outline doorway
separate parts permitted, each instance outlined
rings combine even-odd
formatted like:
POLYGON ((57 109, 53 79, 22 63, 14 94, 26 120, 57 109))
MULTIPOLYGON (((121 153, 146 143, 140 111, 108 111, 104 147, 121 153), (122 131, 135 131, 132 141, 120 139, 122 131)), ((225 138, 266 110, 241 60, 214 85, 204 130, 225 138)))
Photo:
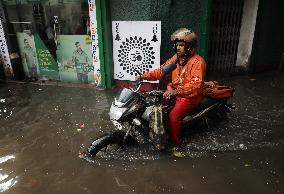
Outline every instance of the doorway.
POLYGON ((284 50, 284 27, 282 23, 281 23, 284 17, 283 6, 284 8, 284 1, 272 1, 260 0, 259 3, 257 18, 256 25, 255 34, 252 51, 252 67, 251 72, 263 72, 269 70, 275 70, 280 69, 283 62, 284 50))
POLYGON ((208 59, 207 72, 210 74, 215 74, 219 73, 224 74, 232 73, 234 70, 236 62, 239 39, 241 24, 243 10, 244 0, 213 0, 212 5, 210 25, 209 42, 208 59))

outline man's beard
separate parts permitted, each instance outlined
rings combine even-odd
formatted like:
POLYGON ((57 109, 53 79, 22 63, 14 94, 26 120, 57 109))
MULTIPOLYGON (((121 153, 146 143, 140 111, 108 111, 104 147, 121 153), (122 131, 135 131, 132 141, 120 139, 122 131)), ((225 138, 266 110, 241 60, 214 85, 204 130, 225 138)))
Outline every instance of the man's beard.
POLYGON ((182 54, 178 53, 177 52, 177 57, 180 58, 186 59, 187 58, 187 54, 185 53, 182 54))

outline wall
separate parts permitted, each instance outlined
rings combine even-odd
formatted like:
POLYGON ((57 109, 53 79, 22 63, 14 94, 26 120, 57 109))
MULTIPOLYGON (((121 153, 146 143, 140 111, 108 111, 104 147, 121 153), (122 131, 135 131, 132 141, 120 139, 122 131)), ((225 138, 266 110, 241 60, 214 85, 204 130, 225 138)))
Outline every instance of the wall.
POLYGON ((256 22, 257 12, 258 8, 259 0, 245 0, 244 3, 243 13, 240 34, 238 49, 237 59, 236 64, 237 67, 241 67, 245 69, 248 69, 248 67, 251 55, 255 28, 256 22))
POLYGON ((201 1, 195 0, 187 1, 189 0, 178 0, 180 1, 172 0, 109 0, 110 4, 110 12, 112 21, 161 21, 161 35, 162 33, 161 42, 161 63, 162 63, 173 54, 173 45, 170 39, 170 35, 177 29, 183 27, 189 28, 195 31, 199 34, 201 26, 201 19, 202 15, 201 11, 201 1))

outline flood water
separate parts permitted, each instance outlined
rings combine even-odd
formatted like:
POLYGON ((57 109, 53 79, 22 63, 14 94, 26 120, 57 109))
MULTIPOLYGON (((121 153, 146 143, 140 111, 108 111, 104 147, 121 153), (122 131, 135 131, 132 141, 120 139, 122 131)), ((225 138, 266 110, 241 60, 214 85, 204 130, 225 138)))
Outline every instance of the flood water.
POLYGON ((11 83, 5 84, 0 84, 0 193, 15 194, 49 194, 130 193, 251 193, 284 193, 284 73, 270 73, 249 77, 235 77, 223 81, 236 88, 236 94, 231 102, 237 108, 229 115, 229 119, 212 129, 193 134, 186 138, 182 147, 185 157, 176 157, 168 153, 158 153, 152 150, 141 148, 131 148, 113 158, 99 158, 93 161, 88 161, 78 157, 79 150, 85 150, 94 138, 112 129, 112 125, 108 119, 108 111, 115 91, 102 91, 94 89, 11 83))

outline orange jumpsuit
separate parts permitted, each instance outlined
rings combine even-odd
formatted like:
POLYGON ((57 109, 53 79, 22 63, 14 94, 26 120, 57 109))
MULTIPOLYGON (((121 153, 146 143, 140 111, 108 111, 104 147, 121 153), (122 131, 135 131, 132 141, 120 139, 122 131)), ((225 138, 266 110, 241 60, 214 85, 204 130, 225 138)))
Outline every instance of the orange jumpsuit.
MULTIPOLYGON (((206 64, 203 58, 197 54, 193 54, 187 61, 184 66, 180 66, 177 62, 177 55, 175 55, 165 62, 162 66, 167 64, 176 63, 178 67, 172 71, 172 82, 167 85, 167 90, 176 90, 177 94, 174 106, 169 115, 169 123, 171 130, 171 137, 172 141, 176 144, 180 144, 181 123, 184 117, 194 109, 203 98, 202 90, 204 81, 204 76, 206 68, 206 64)), ((162 68, 158 68, 149 72, 145 72, 143 76, 144 80, 157 80, 161 77, 162 73, 162 68)))

